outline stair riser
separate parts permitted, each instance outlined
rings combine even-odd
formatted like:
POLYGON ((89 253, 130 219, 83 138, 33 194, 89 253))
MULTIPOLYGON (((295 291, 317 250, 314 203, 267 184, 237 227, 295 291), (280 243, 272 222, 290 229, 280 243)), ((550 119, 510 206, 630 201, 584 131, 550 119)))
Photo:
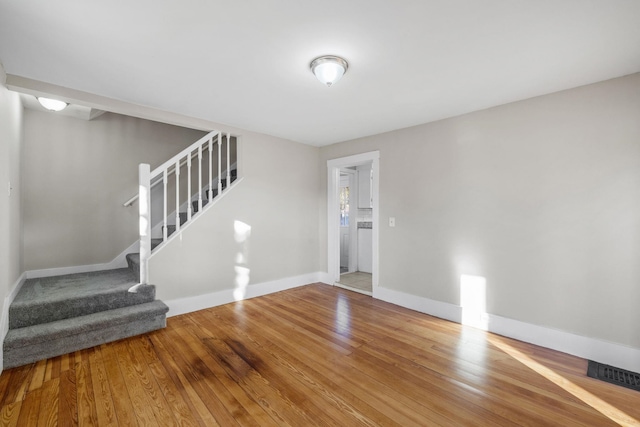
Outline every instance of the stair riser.
POLYGON ((32 345, 4 350, 4 369, 20 366, 53 357, 111 342, 161 329, 166 326, 166 314, 159 314, 148 318, 144 318, 125 324, 118 324, 97 330, 71 335, 51 341, 45 341, 32 345))
POLYGON ((12 305, 9 310, 9 329, 14 329, 76 317, 113 309, 125 307, 151 302, 155 300, 155 286, 146 286, 139 289, 137 293, 122 292, 99 295, 92 295, 74 300, 67 300, 56 302, 50 302, 43 306, 18 306, 12 305))
POLYGON ((131 269, 135 276, 138 281, 140 281, 140 267, 139 254, 127 254, 126 257, 127 262, 129 269, 131 269))

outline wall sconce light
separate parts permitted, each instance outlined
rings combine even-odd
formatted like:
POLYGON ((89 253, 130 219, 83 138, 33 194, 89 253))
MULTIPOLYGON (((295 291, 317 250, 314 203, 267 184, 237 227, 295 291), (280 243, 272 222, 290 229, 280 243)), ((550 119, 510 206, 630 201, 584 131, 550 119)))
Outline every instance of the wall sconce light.
POLYGON ((68 104, 65 102, 58 100, 47 98, 41 97, 37 98, 40 104, 45 108, 51 111, 60 111, 66 108, 68 104))

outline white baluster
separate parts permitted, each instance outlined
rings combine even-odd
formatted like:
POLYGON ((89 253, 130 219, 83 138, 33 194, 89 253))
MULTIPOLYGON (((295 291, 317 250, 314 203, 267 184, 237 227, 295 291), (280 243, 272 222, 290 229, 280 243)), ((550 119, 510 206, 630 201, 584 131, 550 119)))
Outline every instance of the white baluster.
POLYGON ((164 196, 163 205, 163 242, 167 240, 168 236, 167 225, 167 207, 168 203, 167 196, 167 188, 168 182, 167 169, 163 169, 163 198, 164 196))
POLYGON ((221 167, 222 149, 222 141, 221 136, 218 140, 218 154, 217 152, 218 158, 218 194, 219 196, 222 192, 222 171, 221 167))
POLYGON ((227 158, 227 173, 226 180, 227 188, 230 186, 231 182, 230 160, 230 150, 231 152, 230 145, 230 139, 231 137, 229 133, 227 133, 227 142, 226 146, 227 158))
POLYGON ((179 210, 180 210, 179 187, 180 165, 180 160, 178 159, 175 166, 176 184, 176 228, 175 232, 177 233, 180 229, 180 214, 179 210))
POLYGON ((202 212, 202 189, 203 191, 202 182, 202 146, 201 144, 198 148, 198 212, 202 212))
POLYGON ((191 187, 191 164, 192 160, 191 156, 191 152, 189 152, 187 158, 187 176, 188 174, 187 181, 188 181, 187 186, 187 205, 188 203, 187 210, 187 220, 191 220, 192 215, 192 211, 191 194, 192 194, 191 187))
POLYGON ((212 167, 213 163, 212 163, 213 141, 213 137, 211 137, 209 141, 209 169, 208 198, 209 202, 211 202, 213 198, 213 186, 212 167))
MULTIPOLYGON (((150 213, 151 209, 150 194, 151 189, 150 180, 150 164, 139 164, 139 223, 140 245, 140 284, 144 285, 148 283, 148 260, 151 253, 151 218, 150 213)), ((131 288, 130 291, 135 293, 135 289, 131 288)))

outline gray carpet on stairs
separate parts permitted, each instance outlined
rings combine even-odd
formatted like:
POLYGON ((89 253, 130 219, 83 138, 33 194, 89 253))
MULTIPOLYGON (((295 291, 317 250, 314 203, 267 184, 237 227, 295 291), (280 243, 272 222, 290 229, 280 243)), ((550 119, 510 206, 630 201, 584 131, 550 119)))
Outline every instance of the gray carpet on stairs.
POLYGON ((138 335, 165 327, 168 307, 160 301, 154 301, 149 303, 135 305, 42 324, 29 327, 10 330, 5 338, 4 347, 4 369, 10 368, 83 349, 124 338, 138 335))
POLYGON ((155 299, 155 286, 151 285, 140 287, 137 293, 129 293, 128 289, 139 282, 133 270, 128 268, 95 272, 74 274, 26 280, 9 309, 9 330, 4 341, 4 368, 7 369, 102 344, 108 342, 141 334, 165 327, 168 308, 164 303, 155 299))
POLYGON ((74 274, 43 278, 27 279, 9 309, 9 329, 17 328, 74 317, 81 316, 101 311, 149 302, 155 300, 155 286, 142 287, 138 293, 129 293, 128 289, 138 283, 136 276, 129 268, 113 270, 74 274))

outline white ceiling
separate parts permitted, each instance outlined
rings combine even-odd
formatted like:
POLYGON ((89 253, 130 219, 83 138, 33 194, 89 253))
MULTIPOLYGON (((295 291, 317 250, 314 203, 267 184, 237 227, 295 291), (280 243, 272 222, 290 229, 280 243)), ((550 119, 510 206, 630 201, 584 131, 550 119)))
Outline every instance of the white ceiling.
POLYGON ((319 146, 424 123, 514 101, 638 72, 640 68, 640 1, 636 0, 251 0, 88 0, 0 0, 0 58, 7 73, 133 103, 319 146), (309 69, 309 61, 325 53, 343 56, 351 66, 342 80, 329 89, 319 83, 309 69))

